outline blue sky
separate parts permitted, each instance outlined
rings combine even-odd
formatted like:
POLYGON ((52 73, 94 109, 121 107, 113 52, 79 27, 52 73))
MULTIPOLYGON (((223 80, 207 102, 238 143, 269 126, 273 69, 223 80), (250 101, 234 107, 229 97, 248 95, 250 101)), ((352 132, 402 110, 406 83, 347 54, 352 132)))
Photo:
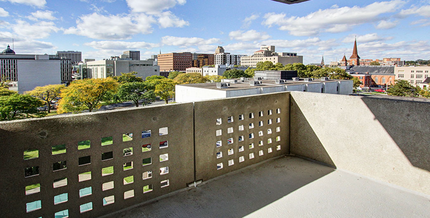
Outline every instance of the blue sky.
POLYGON ((430 59, 430 0, 353 1, 337 0, 311 0, 300 4, 288 5, 269 0, 0 0, 0 49, 4 48, 14 40, 14 48, 17 53, 54 54, 59 50, 71 50, 82 51, 84 58, 94 58, 98 60, 121 54, 126 50, 140 50, 142 59, 147 58, 152 54, 187 51, 203 53, 214 53, 216 47, 221 44, 228 53, 250 55, 262 45, 275 45, 278 52, 294 52, 304 56, 304 63, 320 62, 324 54, 326 63, 341 59, 345 53, 348 59, 352 52, 353 40, 357 37, 360 58, 371 59, 390 57, 399 57, 405 60, 430 59))

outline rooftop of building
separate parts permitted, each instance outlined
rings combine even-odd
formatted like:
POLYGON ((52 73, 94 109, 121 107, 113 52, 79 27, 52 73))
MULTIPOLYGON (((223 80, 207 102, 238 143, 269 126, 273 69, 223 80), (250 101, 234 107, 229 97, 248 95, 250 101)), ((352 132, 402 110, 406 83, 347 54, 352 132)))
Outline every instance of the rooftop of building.
POLYGON ((345 171, 336 169, 295 157, 282 157, 249 167, 206 182, 194 188, 185 190, 135 207, 123 210, 105 217, 110 218, 171 217, 361 217, 426 217, 430 212, 430 203, 428 197, 397 187, 390 186, 375 180, 345 171))
POLYGON ((346 70, 346 71, 351 74, 359 73, 360 74, 365 74, 367 73, 371 75, 393 75, 394 77, 394 66, 353 66, 346 70))

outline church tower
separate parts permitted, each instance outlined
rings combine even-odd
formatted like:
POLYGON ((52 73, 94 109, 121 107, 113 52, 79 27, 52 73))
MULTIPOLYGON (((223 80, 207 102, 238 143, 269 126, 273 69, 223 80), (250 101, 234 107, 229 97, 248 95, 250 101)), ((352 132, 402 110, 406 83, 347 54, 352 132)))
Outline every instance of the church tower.
POLYGON ((341 66, 347 66, 348 64, 348 62, 345 55, 344 54, 343 60, 342 58, 340 65, 341 63, 341 66))
POLYGON ((357 42, 355 38, 354 48, 353 49, 353 53, 350 58, 349 63, 350 65, 359 66, 360 64, 360 58, 358 54, 357 46, 357 42))

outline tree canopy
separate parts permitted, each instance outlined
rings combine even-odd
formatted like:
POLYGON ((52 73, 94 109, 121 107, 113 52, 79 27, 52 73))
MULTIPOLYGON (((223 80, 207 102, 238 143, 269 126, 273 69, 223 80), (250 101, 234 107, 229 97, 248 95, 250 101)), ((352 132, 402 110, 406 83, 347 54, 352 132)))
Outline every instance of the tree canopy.
POLYGON ((243 70, 233 69, 229 69, 231 70, 228 70, 223 73, 223 77, 228 78, 226 79, 238 78, 245 77, 249 77, 248 73, 247 75, 243 70))
POLYGON ((205 78, 199 73, 187 73, 183 74, 179 74, 175 79, 172 80, 178 84, 191 84, 200 83, 204 83, 206 82, 206 78, 205 78))
POLYGON ((42 101, 29 95, 23 95, 15 93, 14 94, 8 95, 0 96, 0 120, 10 120, 27 118, 34 117, 41 117, 46 116, 46 113, 38 110, 37 108, 42 106, 45 104, 42 101))
POLYGON ((413 87, 408 81, 404 80, 396 80, 396 81, 395 85, 388 89, 387 92, 388 95, 397 96, 416 97, 418 96, 420 89, 419 91, 419 87, 413 87))
POLYGON ((17 94, 17 92, 7 89, 9 88, 4 88, 0 87, 0 96, 7 96, 15 94, 17 94))
POLYGON ((174 96, 174 94, 176 82, 170 79, 165 78, 157 81, 157 83, 155 86, 155 94, 159 97, 164 100, 166 104, 168 104, 168 100, 174 96))
POLYGON ((58 85, 48 85, 40 87, 41 86, 39 86, 32 90, 27 92, 26 93, 45 102, 46 105, 48 109, 48 113, 50 113, 51 109, 51 105, 53 100, 54 100, 58 97, 60 97, 61 90, 65 88, 65 85, 61 85, 57 84, 58 85))
POLYGON ((372 61, 371 63, 370 61, 370 65, 375 66, 379 66, 380 64, 380 63, 376 61, 372 61))
POLYGON ((136 107, 140 106, 139 105, 139 101, 141 101, 143 105, 145 105, 149 104, 155 100, 155 95, 154 91, 149 89, 147 83, 148 82, 128 82, 130 83, 125 83, 120 85, 117 92, 118 97, 122 100, 127 101, 133 101, 136 107))
POLYGON ((170 72, 168 78, 169 79, 175 79, 178 75, 183 74, 184 74, 184 72, 174 71, 172 72, 170 72))
POLYGON ((355 89, 359 87, 362 83, 359 79, 360 78, 354 77, 352 78, 353 82, 353 88, 355 89))
POLYGON ((205 76, 205 78, 207 81, 214 82, 221 82, 222 79, 224 79, 224 77, 219 75, 209 75, 205 76))
POLYGON ((93 79, 75 80, 67 87, 62 91, 58 109, 56 113, 79 112, 85 110, 89 110, 90 112, 101 107, 100 103, 106 94, 110 91, 115 92, 118 86, 118 82, 109 76, 108 78, 104 79, 93 79))
POLYGON ((139 77, 136 76, 137 72, 133 72, 135 71, 127 73, 122 73, 120 74, 122 75, 113 77, 116 80, 120 83, 135 82, 143 82, 143 79, 139 77))

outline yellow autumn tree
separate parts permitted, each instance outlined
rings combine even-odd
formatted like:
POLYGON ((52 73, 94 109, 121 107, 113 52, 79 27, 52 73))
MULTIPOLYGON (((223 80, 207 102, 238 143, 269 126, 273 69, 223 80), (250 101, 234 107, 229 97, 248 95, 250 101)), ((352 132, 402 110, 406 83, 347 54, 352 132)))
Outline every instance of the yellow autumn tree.
POLYGON ((93 79, 75 80, 67 87, 62 91, 58 109, 57 113, 80 112, 84 110, 91 112, 95 109, 100 108, 101 102, 105 96, 109 91, 116 92, 119 83, 110 77, 105 79, 93 79))
POLYGON ((61 90, 65 88, 65 85, 57 84, 55 85, 48 85, 40 87, 41 86, 39 86, 32 90, 27 92, 26 93, 45 102, 46 105, 48 110, 48 113, 50 113, 52 101, 53 101, 57 98, 60 97, 61 90))
POLYGON ((166 104, 168 104, 168 99, 173 97, 175 92, 174 93, 175 89, 176 82, 171 79, 163 78, 165 79, 162 79, 156 80, 155 85, 155 94, 162 99, 165 100, 166 104))
POLYGON ((183 73, 185 74, 180 74, 175 77, 174 80, 177 84, 189 84, 200 83, 204 83, 208 80, 199 73, 183 73))

